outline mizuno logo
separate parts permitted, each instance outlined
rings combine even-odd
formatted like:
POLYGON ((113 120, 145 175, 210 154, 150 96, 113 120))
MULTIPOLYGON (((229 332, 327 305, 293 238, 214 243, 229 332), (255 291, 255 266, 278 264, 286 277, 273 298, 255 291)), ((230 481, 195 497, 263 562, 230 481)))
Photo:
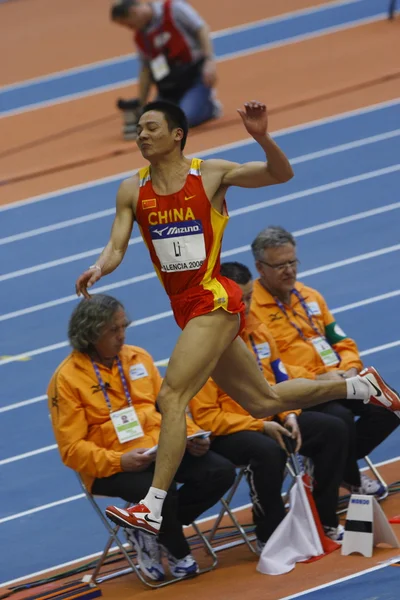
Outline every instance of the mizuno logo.
POLYGON ((275 312, 277 313, 271 313, 269 316, 271 322, 276 321, 282 319, 282 314, 281 316, 280 312, 275 312))
POLYGON ((189 226, 174 226, 170 227, 167 235, 173 235, 193 232, 193 233, 201 231, 199 226, 197 225, 193 225, 189 226))
POLYGON ((162 236, 163 232, 165 231, 169 228, 168 226, 164 228, 160 230, 161 229, 153 229, 154 233, 156 233, 160 236, 162 236))

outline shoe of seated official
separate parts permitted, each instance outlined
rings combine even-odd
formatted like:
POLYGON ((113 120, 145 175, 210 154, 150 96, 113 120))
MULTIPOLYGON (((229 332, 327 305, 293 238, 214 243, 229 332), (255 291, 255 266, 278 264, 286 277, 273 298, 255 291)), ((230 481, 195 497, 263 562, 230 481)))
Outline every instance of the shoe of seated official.
POLYGON ((375 496, 380 499, 386 497, 388 493, 387 489, 377 480, 369 478, 367 475, 363 474, 361 476, 361 485, 359 486, 350 485, 345 483, 341 484, 352 494, 369 495, 375 496))
POLYGON ((168 564, 170 572, 174 578, 183 578, 189 576, 193 576, 199 572, 199 568, 198 564, 194 558, 190 553, 184 557, 180 559, 176 558, 170 553, 168 549, 163 546, 163 549, 167 557, 168 564))
POLYGON ((109 519, 121 527, 131 529, 138 529, 153 535, 158 535, 162 521, 162 517, 156 517, 144 503, 140 501, 140 503, 132 506, 126 509, 111 505, 106 508, 105 513, 109 519))
POLYGON ((382 406, 395 413, 400 419, 400 395, 386 383, 374 367, 367 367, 360 372, 358 376, 360 378, 367 382, 369 387, 370 397, 365 403, 371 403, 378 406, 382 406))
POLYGON ((263 542, 257 538, 256 541, 256 554, 259 556, 261 556, 263 550, 266 544, 266 542, 263 542))
POLYGON ((343 541, 345 530, 343 526, 339 524, 337 527, 324 526, 324 531, 326 536, 330 538, 333 541, 340 543, 343 541))
POLYGON ((137 555, 137 559, 140 569, 149 578, 156 581, 163 581, 165 578, 165 572, 162 563, 162 558, 161 548, 155 536, 137 529, 126 529, 126 536, 129 541, 135 550, 137 555))

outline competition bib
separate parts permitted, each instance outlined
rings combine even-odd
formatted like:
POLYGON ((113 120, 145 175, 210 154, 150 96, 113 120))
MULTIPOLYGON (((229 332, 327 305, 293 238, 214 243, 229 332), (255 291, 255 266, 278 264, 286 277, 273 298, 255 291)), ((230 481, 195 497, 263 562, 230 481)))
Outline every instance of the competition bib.
POLYGON ((138 438, 143 436, 143 431, 135 410, 132 406, 110 413, 111 418, 120 443, 124 443, 138 438))
POLYGON ((325 338, 321 337, 317 337, 310 340, 313 344, 316 350, 321 358, 323 362, 326 366, 336 366, 339 362, 338 358, 336 354, 330 345, 325 338))
POLYGON ((270 347, 268 342, 264 342, 255 346, 256 349, 259 357, 262 360, 270 357, 271 355, 270 347))
POLYGON ((154 59, 150 61, 150 67, 153 77, 156 82, 160 81, 169 75, 170 71, 168 63, 165 56, 161 54, 154 59))
POLYGON ((206 253, 203 229, 201 220, 190 220, 181 222, 150 226, 149 229, 154 248, 161 265, 161 271, 166 272, 174 272, 194 270, 198 270, 202 265, 206 258, 206 253))

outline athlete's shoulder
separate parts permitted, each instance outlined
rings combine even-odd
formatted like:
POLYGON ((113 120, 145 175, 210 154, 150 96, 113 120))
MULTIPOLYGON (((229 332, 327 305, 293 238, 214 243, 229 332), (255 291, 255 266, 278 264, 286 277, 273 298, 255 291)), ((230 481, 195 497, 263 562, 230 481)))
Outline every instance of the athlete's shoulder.
POLYGON ((131 203, 133 199, 137 198, 139 186, 139 172, 136 172, 129 177, 123 180, 120 184, 118 189, 117 200, 118 204, 131 203))
POLYGON ((238 163, 236 163, 222 159, 211 158, 209 159, 203 160, 202 165, 202 170, 206 169, 210 171, 220 171, 222 172, 230 170, 234 166, 238 163))

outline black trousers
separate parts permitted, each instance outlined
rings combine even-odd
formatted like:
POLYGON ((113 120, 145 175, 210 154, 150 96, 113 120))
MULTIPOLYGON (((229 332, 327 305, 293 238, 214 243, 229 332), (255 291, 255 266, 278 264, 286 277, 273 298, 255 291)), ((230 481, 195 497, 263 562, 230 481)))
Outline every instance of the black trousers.
MULTIPOLYGON (((212 450, 219 453, 237 465, 249 465, 248 480, 253 507, 253 515, 257 538, 262 542, 266 542, 286 514, 281 494, 287 455, 273 439, 260 432, 252 431, 243 431, 229 435, 216 437, 212 444, 212 450)), ((313 460, 315 483, 313 494, 320 517, 323 525, 336 527, 338 523, 336 512, 340 484, 342 480, 346 460, 348 441, 348 431, 342 420, 325 414, 303 412, 298 418, 302 439, 301 454, 313 460)))
POLYGON ((350 485, 360 486, 360 474, 357 461, 369 454, 393 432, 399 425, 400 421, 395 414, 382 407, 353 400, 338 400, 322 404, 306 410, 307 413, 316 412, 334 416, 345 422, 349 433, 349 448, 344 475, 344 481, 350 485))
MULTIPOLYGON (((164 502, 162 514, 163 519, 158 541, 167 548, 175 558, 181 559, 191 551, 184 535, 182 526, 191 524, 195 520, 203 513, 217 503, 232 485, 235 477, 235 468, 233 464, 222 456, 209 450, 203 457, 195 457, 186 452, 176 474, 174 482, 168 492, 164 502), (177 483, 183 484, 178 488, 177 483)), ((121 498, 132 503, 138 502, 145 497, 152 483, 154 464, 144 471, 138 472, 123 472, 104 478, 99 478, 94 481, 91 493, 95 494, 121 498)))

